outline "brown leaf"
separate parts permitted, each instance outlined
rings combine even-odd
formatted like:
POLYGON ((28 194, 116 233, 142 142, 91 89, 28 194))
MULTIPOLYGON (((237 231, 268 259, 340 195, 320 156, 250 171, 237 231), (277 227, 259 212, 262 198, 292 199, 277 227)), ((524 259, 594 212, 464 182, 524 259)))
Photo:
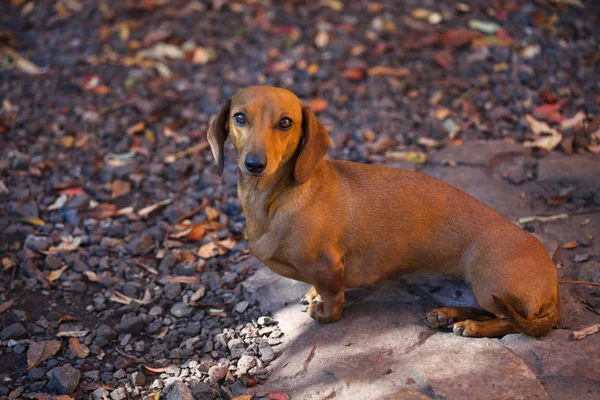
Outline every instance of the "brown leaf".
POLYGON ((45 276, 48 281, 51 282, 52 282, 60 278, 62 274, 65 270, 69 268, 69 266, 67 265, 63 265, 62 267, 56 270, 51 271, 50 273, 45 276))
POLYGON ((90 270, 87 270, 82 273, 91 281, 94 282, 99 282, 99 278, 95 272, 90 270))
POLYGON ((574 331, 573 334, 573 338, 577 340, 581 340, 587 336, 600 332, 600 324, 596 324, 591 326, 590 326, 579 331, 574 331))
POLYGON ((571 241, 566 243, 561 247, 564 249, 574 249, 578 247, 579 246, 579 242, 577 241, 571 241))
POLYGON ((192 228, 188 235, 188 239, 191 240, 197 240, 202 239, 205 235, 206 232, 204 226, 200 224, 194 224, 192 228))
POLYGON ((161 201, 160 201, 149 206, 143 208, 138 211, 138 216, 142 217, 143 218, 148 216, 154 211, 159 208, 172 202, 173 199, 166 199, 161 201))
POLYGON ((347 79, 351 81, 359 81, 364 79, 365 75, 365 70, 361 68, 349 68, 344 71, 343 76, 347 79))
POLYGON ((198 301, 198 300, 204 296, 205 292, 205 288, 206 287, 202 286, 200 288, 196 290, 192 296, 190 298, 190 303, 198 301))
POLYGON ((64 322, 74 321, 78 321, 79 319, 70 315, 66 314, 65 314, 58 320, 57 324, 59 325, 64 322))
POLYGON ((164 372, 168 369, 168 366, 160 367, 154 367, 146 364, 142 364, 143 368, 151 375, 156 375, 160 374, 164 372))
POLYGON ((11 307, 15 300, 13 299, 0 303, 0 314, 1 314, 6 311, 11 307))
POLYGON ((444 46, 456 48, 465 46, 471 43, 472 40, 483 36, 483 34, 474 30, 462 28, 458 28, 454 29, 450 29, 442 33, 441 38, 441 42, 444 46))
POLYGON ((219 250, 218 246, 214 243, 213 242, 209 242, 201 247, 200 248, 197 253, 199 257, 206 259, 214 257, 218 255, 219 255, 219 250))
POLYGON ((69 347, 73 354, 79 358, 83 359, 87 357, 89 355, 90 351, 88 347, 84 344, 80 342, 77 338, 73 337, 71 337, 69 341, 69 347))
POLYGON ((170 328, 166 326, 162 326, 156 334, 150 335, 152 337, 159 340, 164 338, 169 329, 170 328))
POLYGON ((113 204, 107 203, 100 203, 94 208, 88 212, 88 216, 92 218, 98 219, 100 220, 112 217, 117 213, 117 206, 113 204))
POLYGON ((131 190, 131 183, 126 181, 120 180, 116 180, 112 182, 112 192, 111 197, 114 199, 128 194, 131 190))
POLYGON ((314 98, 316 99, 308 100, 307 104, 315 114, 321 113, 322 112, 326 110, 328 106, 328 101, 324 99, 320 98, 314 98))
POLYGON ((30 370, 48 359, 56 354, 60 350, 61 346, 61 342, 57 340, 52 340, 50 341, 32 342, 29 347, 27 355, 27 366, 28 370, 30 370))
POLYGON ((174 283, 193 284, 199 284, 200 282, 199 278, 196 276, 172 276, 170 277, 169 278, 169 283, 174 283))
POLYGON ((399 67, 395 68, 393 67, 377 66, 369 68, 367 72, 369 76, 380 76, 378 75, 392 76, 398 78, 402 78, 407 76, 411 74, 411 71, 407 68, 399 67))

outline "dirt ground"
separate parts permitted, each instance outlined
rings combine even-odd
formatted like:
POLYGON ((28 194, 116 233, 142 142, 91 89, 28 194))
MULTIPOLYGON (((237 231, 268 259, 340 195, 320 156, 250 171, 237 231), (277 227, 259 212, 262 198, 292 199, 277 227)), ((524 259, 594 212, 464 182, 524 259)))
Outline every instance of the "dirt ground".
POLYGON ((227 162, 223 178, 218 177, 205 137, 209 118, 238 89, 258 83, 285 87, 295 92, 327 127, 333 141, 332 158, 418 170, 460 187, 539 237, 554 257, 560 279, 600 282, 600 158, 600 2, 580 0, 490 1, 308 1, 58 0, 48 1, 8 0, 0 3, 0 348, 0 399, 34 398, 119 399, 228 399, 246 395, 277 399, 386 398, 594 398, 600 390, 599 333, 576 341, 572 332, 600 323, 600 289, 587 285, 562 284, 563 319, 553 334, 538 340, 512 334, 502 339, 473 340, 424 329, 417 316, 432 306, 466 301, 468 288, 456 289, 451 283, 420 285, 403 281, 350 295, 343 321, 329 326, 316 325, 296 303, 305 287, 271 275, 247 252, 244 216, 237 198, 235 165, 227 162))

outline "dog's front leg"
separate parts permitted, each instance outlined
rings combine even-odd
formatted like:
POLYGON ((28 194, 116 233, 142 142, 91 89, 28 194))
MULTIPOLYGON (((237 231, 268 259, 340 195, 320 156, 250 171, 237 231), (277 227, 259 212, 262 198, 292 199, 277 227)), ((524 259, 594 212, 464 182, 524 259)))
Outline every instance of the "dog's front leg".
POLYGON ((339 261, 337 264, 322 264, 314 266, 308 269, 313 272, 311 277, 315 287, 322 299, 322 302, 315 303, 310 305, 308 311, 309 316, 321 323, 330 323, 340 320, 344 298, 344 268, 339 261))

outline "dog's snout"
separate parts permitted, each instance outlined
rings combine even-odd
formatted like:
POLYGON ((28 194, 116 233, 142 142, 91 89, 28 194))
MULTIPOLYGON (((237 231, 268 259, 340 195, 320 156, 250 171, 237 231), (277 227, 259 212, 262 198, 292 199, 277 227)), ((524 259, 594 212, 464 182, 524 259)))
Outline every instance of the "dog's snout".
POLYGON ((266 168, 267 164, 267 160, 264 155, 248 154, 245 159, 245 165, 248 171, 253 174, 259 174, 263 172, 266 168))

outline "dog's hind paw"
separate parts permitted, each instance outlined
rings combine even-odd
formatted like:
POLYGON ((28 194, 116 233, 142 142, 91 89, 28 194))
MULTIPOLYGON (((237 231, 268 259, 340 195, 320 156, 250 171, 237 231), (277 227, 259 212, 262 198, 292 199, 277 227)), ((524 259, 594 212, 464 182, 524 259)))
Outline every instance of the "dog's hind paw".
POLYGON ((318 302, 322 302, 322 299, 316 288, 313 286, 305 295, 301 300, 299 304, 308 305, 318 302))
POLYGON ((456 335, 464 337, 473 337, 471 338, 483 337, 479 333, 479 325, 477 321, 469 320, 457 322, 453 324, 453 331, 456 335))
POLYGON ((447 327, 450 323, 447 317, 443 313, 436 310, 431 311, 422 315, 421 318, 426 326, 430 328, 434 328, 447 327))

